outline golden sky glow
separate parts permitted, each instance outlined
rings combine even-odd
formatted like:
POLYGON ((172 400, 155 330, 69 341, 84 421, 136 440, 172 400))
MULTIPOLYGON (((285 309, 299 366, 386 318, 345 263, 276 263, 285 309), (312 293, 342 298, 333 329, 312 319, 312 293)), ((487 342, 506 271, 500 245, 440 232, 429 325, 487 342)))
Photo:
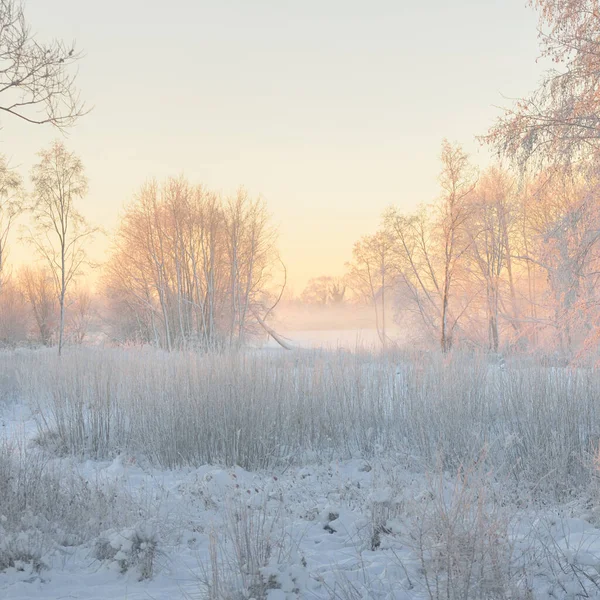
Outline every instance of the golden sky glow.
MULTIPOLYGON (((72 130, 66 144, 83 158, 90 181, 90 192, 81 209, 91 221, 114 230, 121 208, 147 178, 184 174, 191 180, 228 193, 243 185, 254 195, 263 194, 280 232, 280 247, 294 291, 300 292, 308 277, 342 272, 355 240, 376 228, 381 212, 392 203, 409 209, 436 196, 439 146, 443 137, 463 143, 478 164, 489 161, 473 138, 485 131, 499 111, 493 106, 510 103, 501 96, 520 97, 536 86, 541 67, 537 66, 536 16, 521 0, 481 1, 474 0, 418 2, 280 1, 234 2, 129 0, 93 2, 78 0, 30 0, 27 4, 28 19, 41 38, 75 39, 86 54, 80 65, 79 84, 86 101, 95 109, 72 130)), ((27 176, 36 153, 57 135, 52 130, 3 119, 0 150, 27 176)), ((18 262, 27 256, 13 235, 11 255, 18 262)), ((98 241, 94 253, 101 257, 107 241, 98 241)))

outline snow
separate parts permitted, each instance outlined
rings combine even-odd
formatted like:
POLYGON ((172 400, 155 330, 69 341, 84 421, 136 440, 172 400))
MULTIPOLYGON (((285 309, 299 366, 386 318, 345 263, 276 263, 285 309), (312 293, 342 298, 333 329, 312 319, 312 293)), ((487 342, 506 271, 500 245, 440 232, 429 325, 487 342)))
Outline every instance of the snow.
MULTIPOLYGON (((115 485, 126 491, 139 509, 140 519, 121 529, 108 528, 98 538, 80 546, 53 544, 41 557, 45 567, 38 571, 25 561, 0 572, 0 598, 8 600, 42 599, 113 600, 204 598, 203 585, 216 549, 225 548, 232 514, 249 519, 249 526, 273 533, 273 542, 285 541, 279 552, 273 552, 261 575, 277 584, 267 591, 267 600, 289 600, 299 598, 384 598, 390 600, 415 600, 428 597, 419 557, 407 534, 408 523, 430 501, 431 479, 394 456, 368 462, 361 459, 310 464, 274 472, 253 472, 214 465, 163 471, 142 464, 134 457, 122 454, 110 462, 57 457, 51 460, 110 490, 115 485), (375 536, 373 526, 376 515, 382 515, 383 529, 375 536), (268 515, 264 524, 256 515, 268 515), (152 571, 144 579, 144 568, 152 571)), ((511 536, 516 562, 535 554, 535 569, 518 585, 531 587, 533 598, 580 598, 582 581, 590 598, 599 598, 600 531, 596 508, 576 500, 565 506, 526 507, 513 512, 511 536)), ((29 407, 19 403, 0 406, 0 438, 30 445, 35 452, 35 427, 29 407)), ((9 543, 27 547, 36 543, 34 529, 13 538, 0 536, 0 550, 9 543)), ((455 480, 448 474, 442 480, 444 502, 449 502, 455 480)))
MULTIPOLYGON (((292 330, 289 331, 285 330, 280 331, 281 336, 295 348, 332 349, 343 349, 352 351, 357 348, 372 349, 378 349, 381 345, 380 339, 376 329, 368 328, 362 329, 346 329, 292 330)), ((279 344, 270 337, 263 346, 268 349, 279 349, 279 344)))

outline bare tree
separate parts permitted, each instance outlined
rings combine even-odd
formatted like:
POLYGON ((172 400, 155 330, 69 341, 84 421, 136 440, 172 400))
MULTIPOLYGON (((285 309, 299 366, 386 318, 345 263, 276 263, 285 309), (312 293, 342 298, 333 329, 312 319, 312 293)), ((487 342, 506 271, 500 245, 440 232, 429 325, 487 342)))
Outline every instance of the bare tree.
POLYGON ((438 337, 441 349, 445 353, 451 349, 460 318, 464 315, 470 298, 461 303, 457 301, 459 294, 459 283, 464 283, 464 265, 470 242, 467 225, 470 216, 469 201, 476 184, 475 173, 468 162, 468 158, 460 146, 453 146, 444 139, 441 152, 442 168, 440 176, 442 194, 435 204, 421 208, 414 215, 404 215, 391 208, 384 216, 384 227, 391 244, 391 249, 396 295, 403 300, 400 311, 411 311, 417 314, 429 333, 438 337))
POLYGON ((453 325, 450 321, 450 300, 459 265, 469 246, 469 240, 466 234, 466 226, 469 216, 468 199, 475 187, 475 174, 468 161, 468 157, 460 146, 452 146, 448 141, 444 139, 441 152, 442 170, 440 176, 440 182, 443 192, 439 207, 439 231, 441 242, 442 273, 441 278, 441 347, 443 352, 448 352, 452 347, 453 340, 452 335, 453 325))
POLYGON ((441 285, 433 223, 431 216, 431 209, 422 206, 415 214, 405 215, 394 209, 388 210, 384 216, 385 226, 393 243, 393 267, 396 274, 396 295, 399 299, 400 313, 408 312, 415 314, 429 336, 440 337, 441 323, 441 285))
POLYGON ((527 98, 520 100, 501 117, 485 139, 494 145, 500 153, 505 154, 523 164, 533 158, 546 162, 569 163, 578 158, 591 153, 595 155, 600 148, 600 97, 597 90, 597 82, 600 69, 600 11, 597 0, 530 0, 530 4, 539 10, 542 56, 557 66, 545 75, 539 88, 527 98))
POLYGON ((586 336, 595 325, 594 307, 598 306, 597 286, 600 270, 600 211, 597 200, 600 189, 599 176, 588 169, 571 178, 565 178, 563 173, 554 171, 541 173, 532 184, 528 196, 523 204, 524 218, 528 243, 525 251, 515 259, 532 266, 542 275, 536 283, 540 289, 537 294, 535 323, 538 329, 550 326, 556 333, 557 347, 566 359, 571 356, 582 336, 586 336))
POLYGON ((113 255, 106 268, 105 283, 116 315, 115 326, 133 333, 140 340, 169 349, 198 345, 208 349, 224 343, 241 344, 247 334, 265 327, 271 304, 267 288, 277 256, 275 249, 275 234, 263 201, 250 199, 242 190, 234 198, 224 199, 200 186, 192 186, 184 178, 173 178, 160 185, 154 182, 145 185, 127 210, 117 233, 113 255))
POLYGON ((475 265, 475 270, 483 282, 485 289, 485 300, 486 318, 488 325, 488 347, 494 352, 498 352, 500 341, 500 331, 499 318, 502 301, 503 276, 506 270, 509 284, 513 317, 516 317, 516 308, 510 251, 509 229, 511 225, 512 215, 510 201, 511 190, 513 183, 506 173, 496 168, 490 168, 482 177, 472 197, 469 209, 471 214, 468 223, 468 233, 470 240, 470 254, 475 265))
POLYGON ((0 156, 0 291, 2 290, 3 278, 5 274, 5 268, 7 253, 7 242, 10 231, 15 219, 22 210, 22 199, 20 195, 21 187, 21 180, 20 176, 9 168, 4 157, 0 156))
POLYGON ((301 299, 304 303, 321 305, 323 306, 329 304, 339 305, 343 303, 346 292, 347 285, 344 277, 320 276, 309 280, 301 295, 301 299))
POLYGON ((29 303, 34 319, 39 341, 45 346, 50 346, 57 326, 58 316, 56 292, 52 275, 49 269, 25 267, 19 272, 19 285, 25 300, 29 303))
POLYGON ((80 272, 86 261, 85 243, 96 230, 90 227, 75 205, 77 200, 83 198, 87 191, 87 183, 82 162, 76 155, 68 151, 62 142, 55 142, 49 149, 39 153, 41 160, 32 170, 32 179, 34 186, 34 199, 31 207, 35 224, 35 233, 30 236, 30 240, 39 254, 46 262, 52 274, 56 288, 60 311, 58 353, 62 353, 65 319, 65 298, 69 287, 73 280, 80 272))
POLYGON ((44 43, 38 41, 27 24, 21 0, 0 0, 0 110, 32 124, 51 124, 60 130, 73 125, 77 118, 87 112, 75 86, 76 73, 72 72, 72 67, 81 57, 72 45, 67 45, 59 41, 44 43))
POLYGON ((225 208, 225 235, 230 277, 229 300, 230 344, 243 345, 247 332, 252 332, 256 321, 255 314, 264 310, 265 288, 271 277, 271 270, 277 256, 275 249, 277 234, 271 223, 264 201, 260 198, 254 199, 250 198, 245 190, 240 189, 234 198, 228 199, 225 208))
POLYGON ((383 348, 387 347, 389 340, 387 333, 387 310, 389 302, 386 298, 393 285, 393 262, 392 253, 393 241, 388 232, 384 228, 373 235, 364 237, 353 246, 353 260, 347 265, 349 270, 348 280, 355 293, 374 305, 377 331, 383 348))

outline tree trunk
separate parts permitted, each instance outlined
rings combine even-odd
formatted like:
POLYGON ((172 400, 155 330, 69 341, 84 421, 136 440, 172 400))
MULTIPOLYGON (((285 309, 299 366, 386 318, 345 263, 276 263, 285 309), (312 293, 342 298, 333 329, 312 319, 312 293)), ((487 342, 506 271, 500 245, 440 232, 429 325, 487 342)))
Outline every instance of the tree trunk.
MULTIPOLYGON (((60 314, 59 335, 58 352, 59 358, 62 354, 62 352, 64 329, 64 304, 66 288, 65 269, 65 246, 63 240, 61 251, 61 281, 60 304, 60 314)), ((63 238, 64 241, 64 235, 63 238)))

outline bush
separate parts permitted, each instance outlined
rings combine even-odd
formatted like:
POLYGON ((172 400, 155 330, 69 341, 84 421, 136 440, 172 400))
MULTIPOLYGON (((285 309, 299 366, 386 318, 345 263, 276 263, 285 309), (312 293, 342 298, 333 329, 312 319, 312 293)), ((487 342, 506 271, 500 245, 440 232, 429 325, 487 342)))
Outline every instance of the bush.
POLYGON ((99 560, 116 564, 122 574, 134 568, 138 571, 140 581, 152 578, 155 566, 155 562, 158 552, 158 535, 152 528, 146 525, 137 525, 139 526, 118 531, 113 530, 103 533, 96 543, 93 555, 99 560))
POLYGON ((14 443, 2 442, 0 446, 0 570, 27 563, 38 569, 42 567, 44 554, 55 545, 66 547, 77 546, 92 540, 107 528, 127 522, 135 512, 132 502, 112 486, 91 483, 64 467, 55 466, 39 453, 14 443))
POLYGON ((240 497, 230 499, 226 510, 224 528, 210 533, 210 566, 200 565, 203 576, 201 584, 204 595, 210 600, 231 600, 251 598, 258 600, 266 600, 269 590, 280 589, 288 594, 295 594, 298 598, 300 581, 305 574, 306 562, 299 556, 296 545, 286 532, 282 519, 281 505, 270 512, 267 501, 257 506, 250 506, 240 497))
POLYGON ((422 506, 417 507, 409 521, 408 532, 405 542, 412 547, 420 565, 420 574, 430 600, 477 600, 484 598, 491 600, 505 600, 525 597, 526 592, 520 593, 520 579, 516 564, 510 535, 511 517, 492 496, 492 485, 482 465, 476 465, 468 469, 461 469, 453 482, 448 481, 441 471, 430 481, 430 488, 422 506))

